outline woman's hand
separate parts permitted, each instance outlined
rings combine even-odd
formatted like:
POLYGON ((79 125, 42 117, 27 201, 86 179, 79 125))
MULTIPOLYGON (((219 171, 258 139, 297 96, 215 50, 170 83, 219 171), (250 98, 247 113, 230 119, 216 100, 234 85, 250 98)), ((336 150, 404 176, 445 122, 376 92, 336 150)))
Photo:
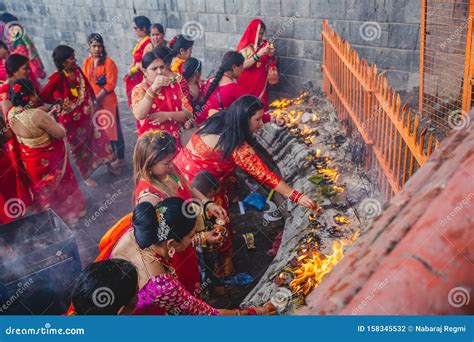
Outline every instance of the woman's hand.
POLYGON ((59 114, 61 110, 61 105, 57 104, 55 104, 55 105, 51 107, 47 114, 53 117, 55 117, 55 114, 59 114))
POLYGON ((270 301, 263 306, 257 307, 255 309, 257 313, 257 315, 275 315, 277 312, 276 308, 274 306, 270 301))
POLYGON ((213 229, 212 231, 208 231, 204 232, 206 239, 207 243, 214 245, 214 244, 218 244, 222 242, 224 238, 221 234, 220 230, 218 229, 213 229))
POLYGON ((223 220, 227 220, 227 213, 225 209, 218 205, 214 203, 212 203, 208 205, 207 210, 214 216, 218 218, 223 220))
POLYGON ((303 195, 300 200, 298 204, 299 204, 308 208, 311 210, 320 210, 320 208, 318 204, 306 195, 303 195))
POLYGON ((150 88, 150 90, 154 93, 155 93, 162 87, 168 86, 170 83, 170 78, 165 76, 157 75, 150 88))
POLYGON ((170 113, 171 112, 158 112, 150 114, 147 117, 151 122, 157 125, 158 125, 166 121, 171 118, 170 113))
POLYGON ((262 56, 270 53, 271 47, 267 45, 263 46, 265 47, 260 48, 257 52, 257 53, 260 57, 262 56))

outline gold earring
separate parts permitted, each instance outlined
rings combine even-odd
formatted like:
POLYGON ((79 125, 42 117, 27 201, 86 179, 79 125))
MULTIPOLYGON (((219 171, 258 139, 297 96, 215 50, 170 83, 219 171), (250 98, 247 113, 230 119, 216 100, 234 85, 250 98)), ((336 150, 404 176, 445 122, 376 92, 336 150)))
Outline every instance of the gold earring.
POLYGON ((171 260, 175 254, 176 251, 174 247, 171 247, 168 252, 168 255, 171 260))

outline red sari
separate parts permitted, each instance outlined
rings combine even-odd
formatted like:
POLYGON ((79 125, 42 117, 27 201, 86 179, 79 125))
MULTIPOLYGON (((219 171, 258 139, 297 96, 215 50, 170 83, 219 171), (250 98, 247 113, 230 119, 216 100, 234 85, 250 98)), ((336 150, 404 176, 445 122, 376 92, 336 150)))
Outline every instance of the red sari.
MULTIPOLYGON (((242 94, 250 94, 260 98, 264 104, 264 110, 268 110, 268 97, 267 86, 268 68, 271 59, 269 55, 264 55, 254 64, 251 67, 244 69, 238 80, 239 87, 242 94)), ((253 19, 248 26, 241 39, 237 47, 237 51, 241 52, 246 59, 250 58, 253 55, 262 47, 266 45, 269 41, 263 40, 262 43, 256 48, 258 33, 263 21, 259 19, 253 19)))
MULTIPOLYGON (((196 292, 200 285, 200 277, 198 265, 198 258, 196 254, 195 248, 190 245, 184 252, 176 252, 172 260, 172 266, 176 271, 178 279, 189 292, 197 297, 201 297, 196 292)), ((137 203, 142 196, 151 195, 161 201, 169 197, 164 191, 155 187, 144 180, 141 179, 135 190, 135 198, 137 203)), ((177 169, 176 174, 180 182, 181 186, 174 195, 186 201, 193 197, 189 185, 182 174, 177 169)))
MULTIPOLYGON (((135 73, 131 75, 126 75, 124 78, 127 100, 128 105, 130 106, 132 102, 132 92, 135 86, 139 84, 143 81, 143 74, 141 70, 137 67, 137 69, 135 73)), ((146 35, 141 40, 137 42, 132 52, 133 61, 132 66, 140 65, 144 54, 145 49, 151 42, 150 36, 146 35)))
MULTIPOLYGON (((218 86, 211 95, 204 106, 204 110, 196 117, 196 123, 199 125, 205 121, 208 118, 210 110, 215 110, 220 111, 220 110, 229 108, 232 103, 239 98, 242 94, 240 88, 236 82, 232 82, 223 86, 218 86)), ((202 93, 205 95, 207 92, 214 78, 208 80, 206 85, 202 93)))
MULTIPOLYGON (((3 159, 3 165, 11 165, 12 169, 12 173, 14 176, 14 180, 12 184, 11 180, 13 180, 12 175, 8 176, 5 175, 5 189, 10 188, 16 188, 14 197, 19 199, 19 203, 23 203, 26 208, 30 205, 32 201, 31 184, 30 180, 27 176, 20 155, 20 147, 16 136, 14 134, 11 140, 7 141, 0 152, 4 154, 3 159)), ((9 100, 9 96, 10 84, 6 82, 0 86, 0 103, 5 100, 9 100)), ((8 112, 4 114, 4 119, 8 126, 8 112)), ((6 193, 13 194, 13 190, 6 190, 6 193)), ((13 197, 7 197, 6 200, 7 200, 13 197)), ((3 185, 1 188, 4 189, 3 185)), ((8 111, 12 108, 10 107, 8 111)))
MULTIPOLYGON (((150 112, 153 113, 161 111, 169 111, 173 112, 177 111, 186 110, 192 113, 192 109, 186 97, 183 93, 180 84, 177 82, 170 86, 160 88, 160 90, 152 105, 150 112)), ((174 120, 162 122, 163 123, 158 124, 146 118, 147 119, 137 121, 138 133, 138 137, 150 130, 163 130, 174 136, 179 147, 179 136, 182 124, 174 120)), ((146 82, 142 82, 133 89, 132 96, 132 110, 134 110, 145 96, 146 91, 149 86, 146 82)))
POLYGON ((17 190, 17 177, 14 165, 8 154, 7 147, 9 143, 5 143, 5 145, 0 147, 0 220, 0 224, 4 224, 10 222, 24 214, 24 209, 26 209, 26 204, 18 197, 17 190), (16 206, 20 210, 14 210, 16 206))
POLYGON ((67 139, 71 148, 71 153, 81 174, 84 179, 88 179, 94 170, 113 159, 110 144, 105 131, 101 128, 99 123, 93 123, 97 119, 93 113, 93 102, 94 94, 92 88, 80 69, 77 67, 74 72, 76 80, 73 82, 58 72, 52 74, 40 95, 44 102, 51 103, 58 99, 63 100, 63 104, 62 111, 58 117, 59 121, 67 130, 67 139), (72 91, 68 82, 77 89, 77 95, 72 91))
POLYGON ((76 219, 83 215, 86 207, 84 198, 68 160, 66 145, 64 140, 53 139, 48 133, 33 125, 31 117, 37 109, 30 109, 24 110, 20 108, 14 107, 9 111, 9 119, 12 121, 13 117, 29 130, 34 137, 28 139, 17 136, 20 148, 20 156, 28 176, 32 184, 32 190, 34 198, 34 205, 43 210, 50 208, 54 210, 58 215, 66 221, 70 219, 76 219))
MULTIPOLYGON (((216 177, 222 185, 220 193, 218 194, 219 202, 227 212, 229 203, 228 199, 233 186, 232 182, 233 172, 237 166, 253 177, 260 183, 268 186, 274 189, 281 180, 279 176, 270 171, 248 143, 245 143, 234 151, 229 159, 222 160, 222 151, 210 147, 202 140, 201 136, 196 133, 190 138, 195 153, 191 152, 187 147, 182 148, 176 157, 174 162, 176 166, 184 175, 187 181, 191 183, 195 176, 201 171, 208 171, 216 177)), ((227 233, 229 237, 224 245, 220 250, 222 253, 228 251, 232 245, 232 229, 227 225, 227 233)))

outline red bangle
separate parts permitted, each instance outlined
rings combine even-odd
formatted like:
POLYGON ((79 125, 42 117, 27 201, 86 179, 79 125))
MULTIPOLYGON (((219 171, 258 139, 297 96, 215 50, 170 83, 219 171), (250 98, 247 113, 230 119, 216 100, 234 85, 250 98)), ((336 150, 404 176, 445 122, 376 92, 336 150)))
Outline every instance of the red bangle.
POLYGON ((247 308, 245 309, 249 315, 258 315, 256 310, 253 308, 247 308))
POLYGON ((293 190, 290 195, 289 198, 289 199, 295 203, 299 203, 300 200, 303 195, 303 194, 298 192, 297 190, 293 190))

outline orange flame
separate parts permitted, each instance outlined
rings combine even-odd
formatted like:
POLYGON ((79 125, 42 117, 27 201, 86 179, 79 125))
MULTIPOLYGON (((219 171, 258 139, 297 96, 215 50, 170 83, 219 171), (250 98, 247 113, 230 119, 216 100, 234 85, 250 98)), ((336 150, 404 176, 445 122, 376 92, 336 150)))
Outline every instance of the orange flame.
POLYGON ((344 216, 340 215, 335 217, 334 218, 335 222, 339 223, 346 224, 350 223, 351 221, 344 216))
POLYGON ((322 150, 318 149, 316 151, 316 157, 320 157, 321 155, 321 151, 322 150))
POLYGON ((344 256, 343 250, 344 246, 351 244, 360 235, 358 230, 350 240, 346 240, 334 241, 332 247, 332 253, 329 255, 322 255, 317 250, 313 250, 312 254, 299 256, 297 260, 306 260, 292 271, 295 277, 290 283, 290 289, 297 294, 302 294, 305 296, 314 288, 318 286, 324 278, 344 256))
POLYGON ((325 175, 330 178, 331 181, 335 183, 338 179, 340 176, 335 169, 325 168, 321 168, 323 169, 319 169, 318 172, 323 175, 325 175))

